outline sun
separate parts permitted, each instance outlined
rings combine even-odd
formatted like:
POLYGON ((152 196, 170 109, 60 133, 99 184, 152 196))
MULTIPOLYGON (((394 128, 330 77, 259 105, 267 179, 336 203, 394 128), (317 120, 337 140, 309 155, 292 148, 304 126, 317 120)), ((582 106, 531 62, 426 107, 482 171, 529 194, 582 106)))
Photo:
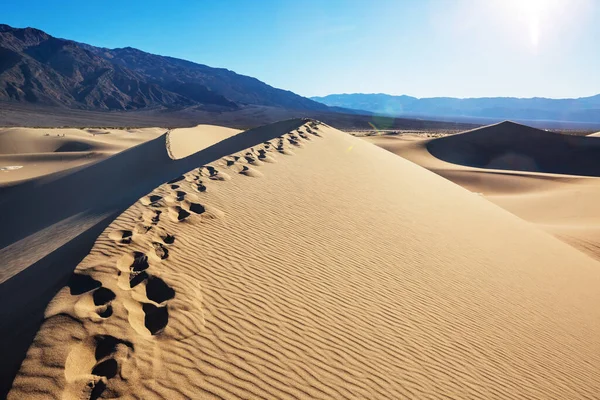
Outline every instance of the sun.
POLYGON ((529 33, 529 39, 532 46, 537 47, 539 44, 542 31, 542 19, 548 11, 552 4, 552 0, 516 0, 515 3, 520 18, 527 26, 529 33))
POLYGON ((539 17, 535 16, 530 18, 529 25, 530 39, 531 43, 533 46, 537 47, 539 43, 540 31, 539 17))

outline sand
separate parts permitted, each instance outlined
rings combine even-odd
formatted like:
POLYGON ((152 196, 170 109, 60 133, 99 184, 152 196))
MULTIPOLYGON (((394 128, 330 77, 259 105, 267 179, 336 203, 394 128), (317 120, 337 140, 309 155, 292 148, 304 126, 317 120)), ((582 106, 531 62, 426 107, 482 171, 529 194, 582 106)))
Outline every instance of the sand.
POLYGON ((126 149, 157 137, 167 130, 162 128, 149 128, 122 130, 114 129, 53 129, 19 128, 0 128, 0 190, 17 185, 42 176, 77 167, 101 160, 126 149), (21 168, 5 170, 11 166, 16 166, 21 168))
POLYGON ((174 159, 181 159, 187 157, 216 143, 241 132, 240 130, 224 127, 212 125, 199 125, 192 128, 181 128, 172 130, 167 137, 169 141, 167 146, 170 157, 174 159))
MULTIPOLYGON (((234 135, 178 161, 165 156, 168 139, 163 136, 137 147, 149 158, 145 171, 125 163, 137 154, 134 148, 96 164, 124 171, 116 186, 102 185, 108 199, 118 191, 141 195, 102 231, 67 282, 45 309, 42 323, 14 381, 8 399, 89 398, 165 398, 389 399, 412 398, 482 399, 592 399, 600 392, 600 266, 599 262, 483 198, 407 160, 322 124, 295 119, 234 135), (146 189, 156 178, 164 181, 146 189)), ((77 186, 70 190, 90 188, 89 178, 62 183, 77 186)), ((27 293, 33 297, 40 288, 32 283, 27 293)), ((77 212, 77 203, 66 205, 77 212)))
POLYGON ((507 122, 440 139, 426 139, 421 135, 389 136, 370 137, 366 140, 418 164, 482 196, 505 209, 543 229, 595 258, 600 259, 600 211, 597 206, 600 202, 600 179, 593 175, 599 175, 600 157, 597 139, 561 135, 507 122), (498 169, 486 167, 477 156, 485 160, 498 169), (447 162, 438 158, 434 154, 456 162, 447 162), (475 164, 481 167, 475 167, 464 164, 475 164), (494 160, 492 154, 500 155, 494 160), (569 175, 569 173, 579 173, 582 175, 569 175), (545 171, 564 172, 560 173, 549 173, 545 171))
MULTIPOLYGON (((203 139, 190 137, 189 130, 164 132, 153 138, 110 155, 103 155, 99 160, 71 168, 55 159, 55 173, 46 173, 5 188, 1 196, 0 231, 0 305, 0 353, 4 357, 0 367, 0 399, 10 385, 11 380, 42 320, 45 307, 60 287, 64 286, 75 265, 88 253, 98 235, 122 212, 139 198, 162 182, 193 167, 183 159, 175 163, 170 156, 167 144, 173 141, 176 157, 182 157, 177 148, 180 138, 188 138, 190 149, 203 148, 202 140, 216 142, 222 140, 229 128, 199 126, 196 131, 203 139)), ((105 148, 110 145, 110 135, 99 136, 97 132, 95 137, 105 148)), ((49 137, 41 136, 44 141, 49 137)), ((19 151, 27 151, 21 147, 19 151)))

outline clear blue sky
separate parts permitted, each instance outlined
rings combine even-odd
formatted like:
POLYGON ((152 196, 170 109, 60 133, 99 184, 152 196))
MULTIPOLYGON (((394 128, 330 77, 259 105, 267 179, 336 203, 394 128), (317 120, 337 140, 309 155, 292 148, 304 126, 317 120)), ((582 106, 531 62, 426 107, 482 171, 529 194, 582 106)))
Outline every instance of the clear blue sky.
POLYGON ((462 97, 501 96, 532 97, 578 97, 600 94, 600 0, 305 0, 301 1, 237 0, 86 1, 0 0, 0 22, 19 27, 37 27, 52 35, 110 48, 130 46, 157 54, 173 56, 216 67, 224 67, 259 79, 273 86, 290 90, 306 96, 353 92, 403 94, 419 97, 445 96, 462 97))

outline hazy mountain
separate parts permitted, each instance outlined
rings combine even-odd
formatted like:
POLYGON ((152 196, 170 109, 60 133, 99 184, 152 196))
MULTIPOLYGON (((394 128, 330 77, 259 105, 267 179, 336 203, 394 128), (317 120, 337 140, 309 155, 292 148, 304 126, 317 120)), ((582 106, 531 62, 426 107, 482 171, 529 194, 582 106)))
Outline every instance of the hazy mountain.
POLYGON ((600 122, 600 95, 576 99, 520 98, 499 97, 487 98, 472 98, 462 99, 445 97, 431 98, 418 98, 407 96, 393 96, 385 94, 334 94, 323 97, 312 97, 312 99, 327 105, 368 111, 379 114, 403 116, 455 117, 466 117, 500 119, 565 121, 600 122))
POLYGON ((162 107, 176 108, 194 106, 201 106, 207 109, 232 109, 248 104, 301 110, 332 111, 327 106, 284 90, 274 88, 254 78, 237 74, 226 69, 214 68, 174 58, 150 54, 133 48, 112 49, 100 48, 68 40, 55 38, 42 31, 31 28, 19 29, 0 24, 0 100, 25 103, 55 105, 88 110, 131 110, 162 107))

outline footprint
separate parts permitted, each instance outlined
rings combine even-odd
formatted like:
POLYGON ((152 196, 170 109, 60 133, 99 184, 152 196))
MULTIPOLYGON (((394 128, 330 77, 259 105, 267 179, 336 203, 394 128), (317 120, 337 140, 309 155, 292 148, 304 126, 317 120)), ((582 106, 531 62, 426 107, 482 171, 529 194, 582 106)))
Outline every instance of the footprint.
POLYGON ((148 226, 143 224, 144 223, 138 223, 134 228, 134 232, 137 234, 145 234, 152 229, 152 226, 148 226))
POLYGON ((65 372, 66 386, 63 395, 63 399, 98 399, 108 392, 111 398, 118 398, 125 395, 130 385, 135 384, 138 377, 133 356, 134 352, 134 345, 130 342, 122 340, 110 335, 97 335, 89 338, 77 345, 69 352, 65 364, 65 372))
POLYGON ((176 222, 180 222, 185 220, 191 215, 188 211, 177 205, 178 206, 175 206, 169 207, 169 216, 172 220, 176 222))
POLYGON ((264 150, 268 152, 272 151, 272 149, 273 145, 269 142, 263 142, 263 146, 264 150))
POLYGON ((197 191, 200 192, 204 192, 208 189, 207 188, 203 183, 202 181, 198 181, 196 188, 197 191))
POLYGON ((148 258, 146 254, 137 251, 123 255, 117 262, 117 268, 120 272, 117 280, 118 285, 121 289, 128 290, 144 280, 147 273, 144 271, 149 268, 148 258))
POLYGON ((167 306, 158 307, 149 303, 145 303, 141 306, 144 313, 144 325, 151 335, 155 335, 161 333, 167 325, 169 317, 168 312, 167 306))
POLYGON ((161 242, 167 245, 172 245, 175 241, 175 236, 168 233, 162 229, 158 229, 154 237, 154 241, 157 242, 161 242))
POLYGON ((201 306, 202 296, 198 283, 192 280, 174 281, 175 286, 171 286, 163 277, 148 273, 122 302, 127 314, 127 320, 129 324, 140 336, 148 338, 158 335, 164 335, 170 338, 180 340, 197 333, 204 328, 204 313, 201 306), (175 316, 179 318, 184 318, 187 322, 182 326, 178 325, 169 327, 170 317, 175 316), (179 296, 180 290, 183 295, 179 296))
POLYGON ((162 211, 149 209, 150 210, 145 210, 142 215, 142 220, 143 220, 151 224, 155 225, 159 222, 162 211))
POLYGON ((246 176, 251 177, 260 177, 264 175, 260 172, 254 169, 247 166, 246 167, 245 165, 239 173, 246 176))
POLYGON ((257 166, 263 165, 263 162, 251 152, 248 152, 244 157, 247 163, 252 165, 257 166))
POLYGON ((160 306, 151 303, 139 302, 132 299, 124 302, 124 305, 128 313, 128 321, 132 328, 139 334, 147 337, 157 335, 163 332, 168 325, 169 319, 168 305, 167 304, 160 306))
POLYGON ((161 279, 154 276, 150 276, 146 282, 146 295, 148 299, 158 304, 161 304, 175 297, 175 291, 161 279))
POLYGON ((139 251, 135 251, 124 255, 119 259, 117 263, 117 267, 120 271, 127 272, 139 272, 144 270, 149 267, 147 255, 139 251))
POLYGON ((287 155, 294 155, 295 153, 293 152, 282 144, 283 145, 278 145, 276 148, 279 153, 287 155))
POLYGON ((156 335, 162 332, 167 326, 169 319, 168 302, 175 298, 176 292, 165 281, 158 277, 149 275, 145 281, 145 294, 138 290, 133 293, 131 301, 125 302, 125 306, 128 311, 128 319, 132 327, 142 335, 156 335))
POLYGON ((308 141, 312 140, 307 134, 302 131, 298 129, 297 132, 300 137, 301 138, 305 140, 309 140, 308 141))
POLYGON ((149 196, 142 197, 140 200, 140 202, 144 205, 149 206, 147 205, 152 205, 161 200, 162 198, 161 196, 157 195, 147 195, 149 196))
POLYGON ((132 293, 131 298, 140 304, 144 304, 150 302, 157 306, 161 306, 166 302, 174 298, 175 296, 175 290, 170 287, 164 280, 156 276, 149 274, 145 271, 144 272, 136 276, 135 281, 132 281, 131 286, 132 289, 141 285, 140 288, 135 289, 132 293))
POLYGON ((299 142, 295 136, 291 136, 287 139, 289 143, 297 147, 304 147, 302 143, 299 142))
POLYGON ((129 281, 129 288, 131 289, 148 279, 149 275, 146 271, 143 271, 131 277, 129 281))
POLYGON ((204 166, 199 168, 199 172, 201 176, 203 176, 207 177, 212 180, 224 181, 227 180, 231 179, 228 175, 224 173, 219 171, 215 168, 211 166, 204 166))
POLYGON ((59 301, 53 304, 54 307, 49 307, 47 311, 47 315, 53 315, 62 312, 73 315, 79 318, 88 318, 96 322, 111 316, 113 312, 111 303, 116 297, 115 293, 111 290, 103 286, 101 282, 88 275, 75 272, 70 278, 67 284, 71 296, 76 296, 76 300, 74 303, 70 302, 65 302, 62 306, 59 301))
POLYGON ((290 155, 294 155, 293 151, 289 148, 289 146, 286 142, 285 138, 282 136, 276 140, 275 149, 277 151, 282 154, 290 155))
POLYGON ((214 207, 203 204, 193 202, 186 200, 181 203, 183 209, 195 214, 200 215, 206 219, 215 219, 224 217, 224 212, 214 207))
POLYGON ((157 242, 152 242, 153 249, 156 256, 157 257, 162 260, 168 258, 169 254, 169 252, 165 245, 161 243, 157 242))
POLYGON ((124 244, 130 244, 132 241, 133 232, 130 230, 117 230, 110 232, 108 235, 109 238, 117 243, 124 244))
POLYGON ((258 150, 258 159, 263 162, 271 163, 275 163, 276 161, 275 159, 268 155, 266 150, 258 150))
POLYGON ((165 234, 167 235, 161 236, 161 238, 165 244, 173 244, 175 240, 175 236, 169 234, 165 234))
POLYGON ((190 174, 185 176, 185 180, 188 182, 194 182, 200 179, 200 176, 194 174, 190 174))
MULTIPOLYGON (((322 137, 319 133, 312 131, 311 128, 307 127, 306 129, 308 133, 318 137, 322 137)), ((312 127, 312 128, 316 130, 320 129, 316 125, 312 127)))
POLYGON ((183 200, 185 197, 187 193, 183 191, 176 191, 171 194, 167 196, 165 196, 165 201, 170 204, 172 204, 183 200))
POLYGON ((113 312, 111 303, 116 297, 115 293, 109 289, 104 287, 100 287, 94 291, 92 295, 94 303, 96 307, 96 313, 102 318, 107 318, 111 316, 113 312))
POLYGON ((187 209, 188 209, 196 214, 201 214, 205 212, 206 210, 206 208, 202 205, 198 203, 194 203, 190 202, 191 203, 187 203, 187 209))
POLYGON ((241 157, 237 156, 228 156, 230 157, 225 157, 223 158, 225 166, 229 167, 234 165, 240 161, 241 157))

